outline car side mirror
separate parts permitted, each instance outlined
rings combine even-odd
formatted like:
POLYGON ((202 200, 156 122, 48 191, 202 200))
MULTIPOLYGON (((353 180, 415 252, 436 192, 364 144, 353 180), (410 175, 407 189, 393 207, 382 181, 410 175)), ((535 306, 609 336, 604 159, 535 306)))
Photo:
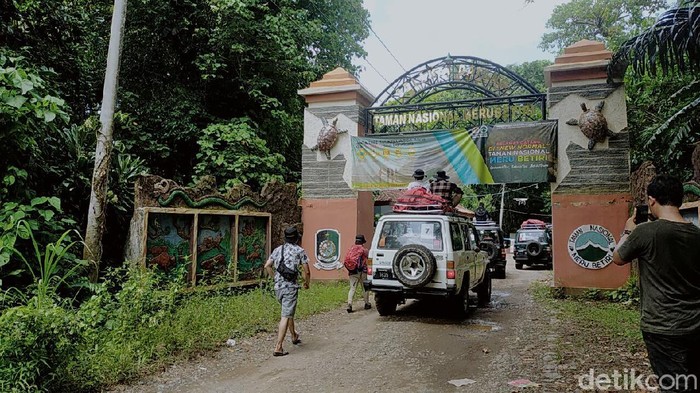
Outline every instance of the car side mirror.
POLYGON ((480 243, 479 247, 481 251, 488 251, 490 247, 491 246, 487 243, 481 242, 483 243, 480 243))
POLYGON ((511 243, 511 241, 506 239, 505 241, 504 239, 504 247, 510 247, 511 243))

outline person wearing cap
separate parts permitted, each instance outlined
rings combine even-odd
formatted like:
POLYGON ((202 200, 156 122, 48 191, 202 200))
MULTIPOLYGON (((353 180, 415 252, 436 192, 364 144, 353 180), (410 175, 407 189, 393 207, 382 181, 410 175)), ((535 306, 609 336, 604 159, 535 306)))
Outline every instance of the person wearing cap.
POLYGON ((347 251, 345 259, 345 265, 348 270, 350 286, 348 294, 347 307, 347 312, 350 313, 353 311, 352 306, 353 298, 358 284, 363 289, 364 309, 371 309, 371 305, 369 301, 369 294, 364 288, 362 283, 366 279, 367 271, 367 266, 368 250, 363 246, 366 242, 364 235, 360 234, 355 237, 355 244, 347 251), (352 269, 348 268, 348 261, 352 262, 352 269))
POLYGON ((290 271, 297 271, 300 264, 303 270, 303 288, 308 290, 310 281, 310 270, 308 265, 309 259, 303 248, 298 245, 300 235, 296 227, 290 227, 284 230, 285 243, 274 249, 264 266, 269 276, 274 277, 274 288, 277 299, 281 305, 281 319, 279 324, 277 342, 272 356, 283 356, 289 353, 283 349, 283 342, 288 329, 291 334, 292 344, 297 345, 301 343, 300 337, 295 328, 294 318, 297 302, 299 286, 297 280, 290 281, 284 277, 280 271, 280 262, 284 264, 290 271))
POLYGON ((453 207, 458 205, 462 198, 463 192, 456 184, 449 181, 449 177, 443 169, 435 174, 435 181, 431 182, 429 191, 447 200, 453 207))
POLYGON ((421 169, 416 169, 413 175, 414 181, 408 184, 407 189, 408 190, 414 189, 417 188, 424 188, 426 192, 427 191, 430 191, 430 187, 428 183, 424 181, 425 175, 424 171, 421 169))

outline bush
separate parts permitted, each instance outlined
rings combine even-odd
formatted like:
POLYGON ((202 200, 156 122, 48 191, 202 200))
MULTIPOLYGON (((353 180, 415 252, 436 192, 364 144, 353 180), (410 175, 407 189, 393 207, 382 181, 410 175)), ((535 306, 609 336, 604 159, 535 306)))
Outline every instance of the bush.
POLYGON ((27 305, 5 310, 0 317, 0 391, 8 392, 49 391, 57 378, 59 373, 73 356, 79 336, 75 328, 75 318, 73 313, 55 304, 43 304, 32 301, 27 305))

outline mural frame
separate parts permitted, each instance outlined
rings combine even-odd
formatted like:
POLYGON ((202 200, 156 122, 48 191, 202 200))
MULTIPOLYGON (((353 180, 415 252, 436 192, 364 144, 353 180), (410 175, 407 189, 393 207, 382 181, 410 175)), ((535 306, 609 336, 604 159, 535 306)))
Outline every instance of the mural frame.
MULTIPOLYGON (((271 240, 272 214, 267 212, 242 211, 238 210, 222 210, 187 208, 143 207, 144 215, 142 234, 142 247, 139 258, 141 265, 148 267, 147 252, 147 247, 149 223, 149 214, 166 214, 192 216, 192 226, 190 229, 190 250, 196 250, 196 239, 198 239, 199 225, 199 215, 210 216, 228 216, 231 223, 231 233, 238 233, 239 230, 240 216, 255 217, 265 218, 267 221, 265 231, 265 244, 264 249, 265 255, 269 255, 271 251, 271 240)), ((230 277, 232 283, 236 283, 242 285, 259 281, 257 280, 238 281, 238 236, 231 236, 231 256, 228 264, 233 268, 228 270, 226 276, 230 277)), ((198 252, 192 252, 189 259, 189 270, 187 278, 187 282, 189 286, 197 286, 197 280, 198 252)))

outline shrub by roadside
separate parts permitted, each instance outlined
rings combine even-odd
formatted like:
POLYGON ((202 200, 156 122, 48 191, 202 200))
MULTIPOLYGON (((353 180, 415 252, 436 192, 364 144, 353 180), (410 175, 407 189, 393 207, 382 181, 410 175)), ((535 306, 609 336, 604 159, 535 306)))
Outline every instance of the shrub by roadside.
POLYGON ((561 295, 546 282, 534 282, 530 289, 535 300, 554 313, 556 320, 552 327, 556 336, 556 355, 557 371, 561 376, 549 386, 552 391, 581 391, 576 389, 582 382, 587 383, 591 374, 609 376, 634 370, 638 374, 651 375, 646 353, 639 326, 640 314, 635 296, 639 294, 633 286, 628 284, 620 290, 610 292, 588 291, 581 296, 575 297, 561 295), (624 296, 619 295, 624 290, 624 296))
MULTIPOLYGON (((269 289, 258 288, 245 292, 195 292, 185 293, 176 285, 160 286, 152 273, 141 269, 129 270, 125 280, 116 274, 94 287, 94 294, 75 309, 55 301, 44 304, 32 303, 31 298, 26 306, 5 309, 0 317, 0 391, 69 391, 80 392, 91 391, 156 370, 179 359, 186 359, 221 346, 229 338, 241 339, 257 333, 274 331, 279 319, 279 305, 269 289)), ((297 314, 299 318, 336 308, 343 303, 347 288, 345 283, 313 283, 310 290, 301 290, 297 314)))

